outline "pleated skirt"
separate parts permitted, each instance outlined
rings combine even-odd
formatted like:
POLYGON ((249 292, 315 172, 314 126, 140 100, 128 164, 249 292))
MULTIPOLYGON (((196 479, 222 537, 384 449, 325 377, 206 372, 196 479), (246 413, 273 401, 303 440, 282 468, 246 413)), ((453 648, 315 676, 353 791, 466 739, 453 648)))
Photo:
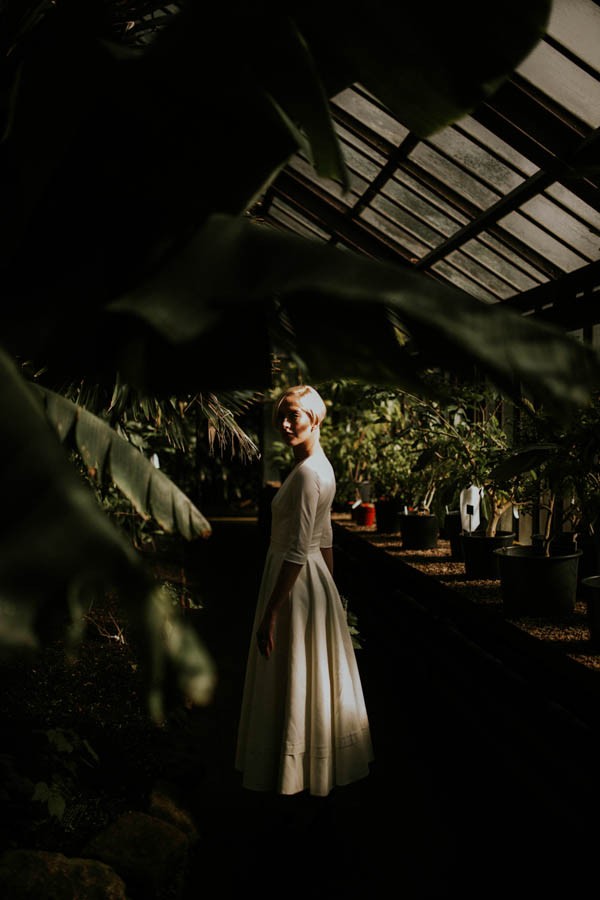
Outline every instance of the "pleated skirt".
POLYGON ((334 786, 347 784, 368 776, 373 753, 367 713, 355 653, 344 610, 337 588, 320 552, 310 555, 300 573, 288 601, 280 608, 276 622, 274 651, 267 661, 258 651, 255 636, 283 561, 283 554, 270 546, 265 562, 249 649, 238 732, 235 765, 243 774, 242 783, 247 789, 292 794, 307 790, 315 796, 327 796, 334 786))

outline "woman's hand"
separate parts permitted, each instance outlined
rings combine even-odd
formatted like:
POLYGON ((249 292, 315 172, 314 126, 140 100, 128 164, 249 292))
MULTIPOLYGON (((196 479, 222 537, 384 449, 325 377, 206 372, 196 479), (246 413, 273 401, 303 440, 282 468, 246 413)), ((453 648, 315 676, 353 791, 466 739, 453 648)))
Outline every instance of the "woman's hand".
POLYGON ((271 612, 267 610, 264 615, 256 633, 256 636, 259 652, 268 660, 274 648, 275 613, 271 612))

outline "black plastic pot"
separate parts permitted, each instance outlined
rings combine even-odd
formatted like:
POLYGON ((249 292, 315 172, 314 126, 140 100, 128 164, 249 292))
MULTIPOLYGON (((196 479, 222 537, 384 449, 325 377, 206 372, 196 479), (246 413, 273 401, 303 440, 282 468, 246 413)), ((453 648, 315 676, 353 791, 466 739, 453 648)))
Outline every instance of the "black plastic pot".
POLYGON ((388 499, 380 499, 375 502, 376 516, 376 530, 380 533, 396 533, 400 531, 400 513, 397 500, 388 499))
POLYGON ((445 514, 443 528, 443 537, 448 540, 450 544, 451 558, 461 562, 464 558, 462 543, 461 539, 462 525, 461 513, 458 509, 457 511, 451 511, 445 514))
POLYGON ((596 575, 583 578, 580 583, 585 591, 584 597, 585 597, 587 620, 589 631, 589 637, 591 646, 595 649, 600 649, 600 576, 596 575))
POLYGON ((420 515, 416 513, 409 513, 399 515, 400 528, 402 539, 402 548, 408 550, 418 550, 433 549, 437 547, 439 531, 439 523, 436 515, 431 514, 427 515, 420 515))
POLYGON ((587 601, 588 591, 583 585, 584 579, 598 575, 600 572, 600 536, 594 535, 580 535, 578 538, 578 549, 582 550, 583 554, 579 562, 578 575, 578 579, 579 583, 578 592, 587 601))
POLYGON ((500 574, 498 559, 494 554, 495 550, 509 546, 514 542, 515 533, 499 531, 495 536, 487 536, 481 532, 472 533, 462 532, 461 539, 466 578, 470 580, 499 580, 500 574))
POLYGON ((537 616, 548 618, 559 617, 572 612, 574 608, 577 589, 577 576, 579 560, 582 554, 581 550, 566 554, 541 555, 533 551, 531 547, 521 546, 510 546, 494 551, 499 564, 503 610, 508 617, 537 616))

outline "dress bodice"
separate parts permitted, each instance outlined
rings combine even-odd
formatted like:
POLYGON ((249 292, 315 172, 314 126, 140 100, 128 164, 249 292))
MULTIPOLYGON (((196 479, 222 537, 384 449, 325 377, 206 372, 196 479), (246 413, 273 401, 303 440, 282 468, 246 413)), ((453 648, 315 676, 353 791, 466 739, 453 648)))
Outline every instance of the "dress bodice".
POLYGON ((273 499, 271 506, 272 512, 271 543, 273 548, 283 553, 285 559, 297 563, 304 563, 308 555, 318 552, 320 547, 332 547, 331 507, 336 491, 335 477, 332 466, 321 449, 295 465, 273 499))

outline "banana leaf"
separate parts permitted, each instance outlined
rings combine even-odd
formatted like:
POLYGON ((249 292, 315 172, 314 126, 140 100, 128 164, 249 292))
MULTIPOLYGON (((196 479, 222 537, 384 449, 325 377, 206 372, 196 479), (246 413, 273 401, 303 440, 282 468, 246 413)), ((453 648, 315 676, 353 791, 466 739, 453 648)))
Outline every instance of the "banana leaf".
POLYGON ((47 389, 38 387, 46 402, 46 412, 64 442, 71 435, 84 463, 100 482, 109 476, 116 486, 130 501, 144 519, 154 518, 164 530, 171 533, 177 531, 189 541, 197 537, 208 537, 211 533, 210 523, 181 490, 160 470, 154 467, 150 461, 128 441, 117 434, 112 427, 100 418, 69 400, 47 389))
POLYGON ((147 676, 148 698, 154 718, 161 720, 167 671, 195 702, 207 702, 214 679, 214 665, 204 646, 176 615, 133 549, 102 512, 94 496, 75 471, 47 419, 42 399, 29 383, 25 382, 13 361, 0 350, 0 411, 5 424, 0 449, 0 486, 3 498, 3 517, 0 526, 0 583, 3 587, 0 608, 0 654, 4 657, 36 650, 51 639, 62 635, 70 652, 76 652, 89 604, 108 590, 117 590, 127 615, 145 637, 140 655, 147 676), (177 647, 185 645, 186 653, 180 656, 177 647))
MULTIPOLYGON (((403 387, 418 382, 424 392, 429 389, 426 374, 432 366, 463 373, 476 367, 479 375, 487 376, 510 396, 518 398, 523 389, 555 415, 568 420, 579 406, 586 404, 600 383, 600 359, 595 351, 555 327, 523 317, 499 304, 490 306, 453 287, 446 286, 405 267, 380 263, 305 239, 255 225, 240 217, 217 216, 151 279, 110 305, 110 313, 123 318, 122 327, 113 326, 113 333, 136 335, 135 349, 126 342, 121 346, 118 366, 129 380, 157 389, 177 379, 219 382, 217 334, 229 323, 263 320, 265 307, 270 303, 281 327, 286 322, 286 339, 314 382, 330 380, 353 373, 355 378, 403 387), (143 333, 154 352, 137 352, 143 333)), ((228 365, 227 377, 244 384, 261 373, 260 350, 248 339, 228 365)))

